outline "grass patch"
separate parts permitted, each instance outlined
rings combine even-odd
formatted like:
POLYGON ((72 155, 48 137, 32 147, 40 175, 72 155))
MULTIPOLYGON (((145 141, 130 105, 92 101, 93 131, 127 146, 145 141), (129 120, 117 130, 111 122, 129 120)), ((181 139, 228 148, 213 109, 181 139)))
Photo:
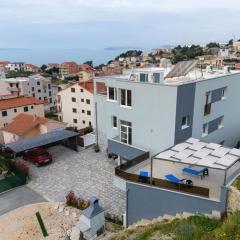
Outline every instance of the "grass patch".
POLYGON ((45 226, 41 216, 39 212, 36 212, 36 216, 41 229, 42 233, 44 237, 48 236, 48 234, 45 226))
POLYGON ((58 115, 56 113, 50 112, 48 113, 46 113, 45 116, 46 118, 51 119, 57 121, 58 121, 58 115))
POLYGON ((232 185, 238 189, 239 191, 240 189, 240 177, 236 178, 236 179, 233 183, 232 185))

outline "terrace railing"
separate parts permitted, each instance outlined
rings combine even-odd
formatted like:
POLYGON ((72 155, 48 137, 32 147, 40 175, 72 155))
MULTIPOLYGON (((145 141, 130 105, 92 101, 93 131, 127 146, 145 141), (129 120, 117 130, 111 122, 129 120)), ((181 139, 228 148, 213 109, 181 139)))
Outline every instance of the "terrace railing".
MULTIPOLYGON (((209 198, 209 190, 210 189, 197 186, 189 186, 185 184, 175 184, 168 181, 167 180, 152 178, 152 182, 150 177, 143 177, 135 174, 129 173, 125 171, 125 170, 130 167, 127 167, 128 164, 129 166, 132 161, 119 166, 120 167, 115 168, 115 175, 128 181, 139 183, 152 186, 170 190, 172 190, 187 193, 195 195, 209 198)), ((137 164, 131 164, 132 166, 137 164)))

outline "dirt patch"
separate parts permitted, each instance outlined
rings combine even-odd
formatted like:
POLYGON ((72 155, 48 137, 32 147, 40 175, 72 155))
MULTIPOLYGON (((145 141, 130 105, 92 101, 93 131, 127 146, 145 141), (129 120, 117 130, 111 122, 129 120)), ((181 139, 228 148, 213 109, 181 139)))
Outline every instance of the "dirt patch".
POLYGON ((67 229, 68 231, 78 219, 80 212, 79 210, 69 207, 64 208, 63 212, 59 212, 56 208, 56 203, 51 203, 39 203, 25 206, 17 209, 0 217, 0 239, 17 240, 39 240, 43 239, 48 240, 64 240, 68 239, 66 233, 67 229), (49 236, 45 238, 43 236, 39 225, 36 216, 36 212, 40 212, 42 218, 46 228, 49 236))

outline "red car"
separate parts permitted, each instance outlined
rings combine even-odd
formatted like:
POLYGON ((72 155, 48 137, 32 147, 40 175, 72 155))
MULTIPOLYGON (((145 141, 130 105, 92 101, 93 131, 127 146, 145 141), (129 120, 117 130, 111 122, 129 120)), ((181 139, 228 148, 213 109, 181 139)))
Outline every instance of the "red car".
POLYGON ((52 157, 51 155, 47 150, 43 149, 36 148, 36 149, 29 150, 23 153, 23 159, 29 161, 33 162, 36 166, 40 166, 45 164, 53 162, 52 161, 52 157))

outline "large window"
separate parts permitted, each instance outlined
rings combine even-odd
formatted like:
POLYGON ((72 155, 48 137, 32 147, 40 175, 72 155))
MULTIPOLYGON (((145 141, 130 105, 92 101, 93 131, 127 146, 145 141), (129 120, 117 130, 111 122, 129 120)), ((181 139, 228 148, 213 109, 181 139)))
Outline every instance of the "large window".
POLYGON ((72 112, 75 113, 77 113, 77 109, 76 108, 72 108, 72 112))
POLYGON ((117 124, 118 126, 117 122, 117 118, 118 117, 114 116, 112 118, 112 124, 113 128, 117 128, 117 124))
POLYGON ((76 102, 76 98, 72 97, 72 102, 76 102))
POLYGON ((140 82, 148 82, 148 74, 142 73, 140 73, 140 82))
POLYGON ((132 106, 132 94, 131 90, 121 89, 121 106, 125 106, 130 107, 132 106))
POLYGON ((129 122, 121 120, 120 123, 120 136, 121 142, 131 145, 132 143, 132 126, 131 122, 129 122))
POLYGON ((24 107, 24 112, 28 112, 28 110, 29 110, 27 106, 24 107))
POLYGON ((75 92, 75 88, 71 88, 71 92, 75 93, 73 92, 75 92))
POLYGON ((2 115, 3 117, 7 116, 7 111, 2 111, 2 115))
POLYGON ((109 87, 108 90, 108 100, 115 101, 117 101, 117 89, 112 87, 109 87))
POLYGON ((204 124, 203 125, 202 132, 202 136, 204 136, 208 135, 208 123, 204 124))
POLYGON ((182 120, 181 125, 182 129, 184 129, 188 127, 189 127, 189 116, 185 116, 181 118, 183 119, 182 120))

